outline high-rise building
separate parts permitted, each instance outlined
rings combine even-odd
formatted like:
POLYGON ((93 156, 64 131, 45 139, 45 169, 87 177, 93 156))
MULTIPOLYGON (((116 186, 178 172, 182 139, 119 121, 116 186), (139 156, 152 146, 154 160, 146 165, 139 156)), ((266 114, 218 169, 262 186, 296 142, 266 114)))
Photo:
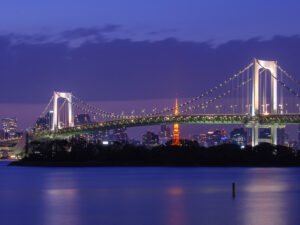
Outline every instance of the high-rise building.
POLYGON ((172 139, 171 130, 169 126, 165 125, 161 125, 161 129, 159 133, 159 138, 160 144, 164 144, 170 140, 172 139))
POLYGON ((33 129, 35 132, 39 132, 45 130, 50 130, 51 128, 51 126, 53 118, 53 111, 48 112, 45 116, 46 117, 41 117, 37 120, 35 125, 33 129))
POLYGON ((89 114, 78 114, 76 115, 75 115, 74 119, 74 123, 75 127, 77 125, 82 125, 91 123, 91 120, 89 114))
POLYGON ((17 133, 17 118, 5 118, 3 119, 2 120, 2 128, 4 131, 5 138, 12 138, 16 137, 17 133))
POLYGON ((300 123, 298 126, 298 142, 300 145, 300 123))
POLYGON ((123 143, 127 143, 128 141, 128 137, 126 128, 117 128, 119 129, 114 129, 112 132, 112 133, 111 137, 112 141, 123 143))
POLYGON ((5 137, 5 133, 3 129, 0 129, 0 139, 4 139, 5 137))
POLYGON ((226 131, 224 130, 216 130, 214 131, 210 131, 206 133, 202 134, 199 135, 199 139, 198 143, 202 146, 207 147, 214 146, 230 142, 226 135, 226 131))
POLYGON ((230 133, 230 137, 232 141, 232 142, 240 146, 241 147, 245 147, 247 144, 247 132, 242 128, 236 128, 230 133))
MULTIPOLYGON (((180 146, 181 145, 179 135, 180 134, 179 129, 179 124, 175 123, 177 124, 174 124, 173 134, 172 145, 180 146)), ((174 115, 177 116, 179 112, 178 111, 178 99, 176 98, 175 110, 174 115)))
POLYGON ((159 145, 159 136, 152 132, 148 131, 147 133, 142 136, 142 142, 145 146, 152 147, 159 145))

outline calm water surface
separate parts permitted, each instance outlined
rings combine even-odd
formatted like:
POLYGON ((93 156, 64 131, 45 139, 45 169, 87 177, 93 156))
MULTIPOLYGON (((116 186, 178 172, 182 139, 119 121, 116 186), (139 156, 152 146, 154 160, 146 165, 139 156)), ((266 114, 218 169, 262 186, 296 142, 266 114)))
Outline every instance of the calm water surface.
POLYGON ((294 225, 300 224, 300 168, 173 168, 147 167, 74 168, 7 167, 7 162, 0 162, 0 225, 23 225, 83 225, 87 224, 96 225, 215 225, 294 225), (231 195, 231 185, 232 181, 236 182, 237 193, 234 200, 231 195))

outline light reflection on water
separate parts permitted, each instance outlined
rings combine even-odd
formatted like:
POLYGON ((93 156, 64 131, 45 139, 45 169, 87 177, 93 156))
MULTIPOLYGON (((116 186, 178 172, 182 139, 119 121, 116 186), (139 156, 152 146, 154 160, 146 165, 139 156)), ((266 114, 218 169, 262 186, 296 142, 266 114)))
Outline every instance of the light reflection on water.
POLYGON ((0 224, 45 225, 75 224, 73 225, 91 224, 112 225, 116 224, 133 225, 199 225, 245 225, 290 225, 299 224, 300 216, 298 212, 300 204, 300 168, 161 168, 157 167, 151 168, 128 167, 124 168, 51 168, 10 167, 0 166, 0 224), (236 182, 236 198, 232 198, 231 191, 231 183, 236 182))
MULTIPOLYGON (((57 188, 51 189, 52 186, 55 186, 57 182, 61 182, 61 180, 57 179, 60 175, 56 173, 51 173, 45 177, 45 186, 50 188, 43 191, 43 211, 48 213, 43 213, 44 218, 42 224, 48 225, 57 224, 58 222, 62 224, 66 224, 79 225, 80 223, 80 213, 79 190, 76 188, 67 188, 61 189, 57 188)), ((71 176, 64 180, 64 185, 68 187, 75 187, 77 186, 75 177, 71 176)))
MULTIPOLYGON (((243 199, 241 203, 242 208, 241 213, 243 224, 250 224, 280 225, 289 224, 290 216, 288 212, 289 209, 292 209, 293 204, 290 200, 289 192, 293 190, 292 187, 293 184, 288 178, 290 174, 288 169, 282 168, 254 168, 248 170, 248 178, 244 188, 245 193, 243 199)), ((294 224, 292 220, 290 224, 294 224)))
POLYGON ((165 218, 165 224, 176 225, 184 225, 189 223, 187 223, 186 212, 184 194, 184 190, 182 187, 178 187, 174 186, 176 187, 171 187, 167 189, 167 200, 165 204, 164 210, 165 210, 164 214, 165 218))

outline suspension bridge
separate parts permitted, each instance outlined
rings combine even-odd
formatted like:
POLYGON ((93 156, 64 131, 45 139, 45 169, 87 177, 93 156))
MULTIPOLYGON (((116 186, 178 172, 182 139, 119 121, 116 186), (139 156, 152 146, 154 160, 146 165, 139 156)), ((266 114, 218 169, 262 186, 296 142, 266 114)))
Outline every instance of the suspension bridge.
MULTIPOLYGON (((277 144, 277 129, 282 128, 289 124, 300 124, 300 111, 299 90, 300 82, 298 81, 278 64, 277 61, 270 61, 254 59, 251 63, 237 73, 210 89, 193 98, 186 101, 178 105, 179 115, 174 115, 174 106, 167 106, 160 110, 155 107, 147 113, 143 109, 139 115, 133 114, 138 110, 133 110, 129 113, 120 112, 120 113, 106 111, 82 100, 69 92, 55 92, 39 118, 42 118, 48 113, 52 113, 51 123, 48 129, 40 130, 33 130, 28 133, 29 140, 40 140, 62 138, 67 138, 74 135, 113 129, 176 123, 183 124, 240 124, 244 125, 252 130, 252 147, 258 144, 262 141, 259 136, 259 129, 264 128, 271 128, 271 136, 269 140, 262 139, 273 144, 277 144), (94 120, 89 123, 78 125, 74 124, 74 116, 76 112, 83 112, 92 115, 94 120)), ((0 140, 0 144, 17 142, 21 139, 10 139, 0 140)))

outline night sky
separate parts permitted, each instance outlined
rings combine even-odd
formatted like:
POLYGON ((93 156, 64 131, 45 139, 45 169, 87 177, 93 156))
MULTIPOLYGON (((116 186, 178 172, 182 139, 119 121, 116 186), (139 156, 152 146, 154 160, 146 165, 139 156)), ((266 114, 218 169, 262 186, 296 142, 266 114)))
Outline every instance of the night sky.
POLYGON ((22 128, 30 126, 48 102, 54 90, 63 91, 71 91, 77 96, 87 101, 103 103, 105 110, 115 110, 116 101, 126 106, 129 101, 132 108, 146 104, 161 104, 163 99, 174 99, 177 94, 181 98, 190 98, 198 95, 217 84, 250 63, 253 57, 270 60, 277 60, 280 65, 300 80, 300 35, 299 25, 300 17, 300 2, 295 0, 274 1, 206 0, 200 1, 192 0, 188 1, 158 0, 147 1, 135 0, 128 1, 120 0, 57 0, 47 1, 29 0, 25 1, 9 0, 1 0, 0 7, 0 117, 8 116, 18 116, 22 128))

